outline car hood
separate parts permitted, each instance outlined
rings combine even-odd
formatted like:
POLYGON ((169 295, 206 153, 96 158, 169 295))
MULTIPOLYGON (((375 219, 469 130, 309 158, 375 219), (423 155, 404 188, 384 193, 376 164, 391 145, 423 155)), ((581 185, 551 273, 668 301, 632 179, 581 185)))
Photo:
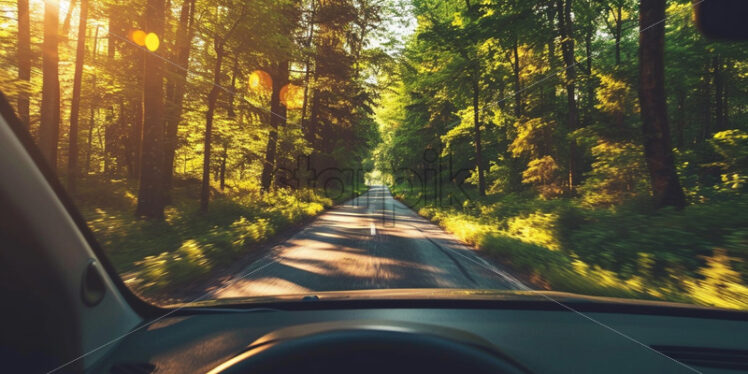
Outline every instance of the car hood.
POLYGON ((558 310, 594 312, 623 312, 653 314, 695 314, 700 317, 710 313, 718 313, 722 317, 722 313, 737 314, 742 318, 748 317, 748 312, 739 311, 687 304, 659 301, 591 296, 562 292, 546 291, 490 290, 461 289, 377 289, 369 290, 314 292, 307 293, 235 298, 227 298, 176 305, 172 307, 187 308, 238 308, 242 309, 262 307, 282 309, 355 308, 380 307, 401 307, 480 308, 558 310))

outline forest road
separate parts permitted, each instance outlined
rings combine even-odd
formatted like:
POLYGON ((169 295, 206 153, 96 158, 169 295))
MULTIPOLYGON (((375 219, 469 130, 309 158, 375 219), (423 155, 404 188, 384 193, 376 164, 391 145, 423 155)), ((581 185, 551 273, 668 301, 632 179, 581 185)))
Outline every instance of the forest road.
POLYGON ((392 197, 387 186, 371 186, 368 192, 324 213, 289 239, 273 247, 267 255, 257 260, 237 274, 223 286, 212 292, 215 298, 247 297, 331 291, 382 289, 427 288, 490 289, 525 290, 529 288, 506 272, 491 264, 436 225, 419 216, 412 210, 392 197))

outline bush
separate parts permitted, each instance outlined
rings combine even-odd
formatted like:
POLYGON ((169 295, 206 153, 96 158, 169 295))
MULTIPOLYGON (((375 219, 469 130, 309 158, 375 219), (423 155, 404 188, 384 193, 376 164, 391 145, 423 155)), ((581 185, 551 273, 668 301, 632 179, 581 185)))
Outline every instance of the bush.
POLYGON ((611 208, 594 208, 574 199, 541 200, 516 193, 471 200, 466 204, 442 207, 425 204, 418 213, 437 223, 463 241, 474 245, 489 255, 526 274, 543 288, 594 295, 658 299, 748 309, 745 299, 748 268, 748 231, 744 225, 748 220, 748 198, 738 195, 720 195, 722 200, 712 200, 707 203, 692 205, 680 211, 669 209, 653 210, 650 203, 635 199, 611 208))
MULTIPOLYGON (((214 196, 207 213, 201 213, 198 209, 197 200, 189 194, 199 185, 197 181, 176 180, 172 196, 174 204, 166 209, 164 221, 137 220, 133 215, 135 201, 134 196, 135 186, 121 181, 113 181, 113 188, 102 188, 105 182, 90 178, 81 187, 82 192, 90 190, 97 193, 80 194, 88 199, 81 201, 82 211, 92 229, 118 271, 129 284, 141 293, 152 296, 200 279, 216 268, 230 263, 251 251, 252 246, 264 242, 283 229, 320 213, 334 204, 333 200, 314 190, 302 190, 298 191, 283 189, 261 195, 256 187, 245 183, 231 183, 222 195, 214 196)), ((347 187, 341 198, 346 200, 359 192, 347 187)))

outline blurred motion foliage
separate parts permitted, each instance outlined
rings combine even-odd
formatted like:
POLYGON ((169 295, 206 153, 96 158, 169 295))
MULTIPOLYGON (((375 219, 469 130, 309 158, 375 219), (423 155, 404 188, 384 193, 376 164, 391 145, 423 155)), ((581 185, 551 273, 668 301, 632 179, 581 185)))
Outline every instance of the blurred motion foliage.
POLYGON ((458 237, 528 278, 537 287, 592 295, 657 299, 732 308, 748 309, 745 296, 748 291, 748 234, 744 223, 748 220, 748 199, 744 196, 725 196, 722 200, 707 204, 692 205, 680 211, 672 209, 653 210, 635 199, 611 208, 602 208, 588 205, 581 199, 540 199, 521 194, 497 195, 469 200, 467 204, 440 204, 419 199, 413 189, 400 185, 392 189, 396 196, 418 209, 419 213, 437 223, 458 237))
POLYGON ((633 0, 577 1, 501 1, 413 0, 413 10, 419 23, 391 75, 395 88, 384 94, 378 114, 383 141, 375 152, 377 164, 399 199, 461 238, 522 273, 538 287, 591 294, 660 299, 748 309, 748 249, 746 241, 748 202, 745 195, 748 172, 748 50, 743 43, 708 40, 699 34, 693 22, 690 0, 666 0, 664 60, 665 102, 660 114, 669 122, 668 133, 650 134, 643 123, 640 65, 649 61, 641 60, 639 28, 653 29, 640 23, 639 11, 646 3, 633 0), (658 190, 648 166, 669 164, 681 186, 669 190, 676 196, 681 189, 687 202, 666 207, 656 200, 658 190), (652 158, 645 153, 646 140, 659 139, 673 150, 674 160, 652 158), (423 149, 439 155, 428 160, 423 149), (485 176, 485 194, 481 185, 481 168, 485 176))
POLYGON ((182 287, 198 284, 211 274, 229 268, 232 263, 252 253, 256 246, 265 242, 275 235, 317 215, 334 204, 363 192, 362 187, 356 190, 347 185, 343 191, 325 191, 280 189, 263 195, 253 183, 232 181, 224 192, 216 192, 213 208, 206 214, 200 213, 196 197, 199 180, 178 180, 173 193, 177 203, 167 209, 165 221, 159 222, 138 220, 132 216, 135 186, 125 180, 110 181, 91 177, 83 180, 81 193, 94 192, 100 199, 83 202, 81 206, 83 214, 123 279, 136 291, 148 297, 169 298, 182 287), (337 202, 327 196, 337 196, 337 202))

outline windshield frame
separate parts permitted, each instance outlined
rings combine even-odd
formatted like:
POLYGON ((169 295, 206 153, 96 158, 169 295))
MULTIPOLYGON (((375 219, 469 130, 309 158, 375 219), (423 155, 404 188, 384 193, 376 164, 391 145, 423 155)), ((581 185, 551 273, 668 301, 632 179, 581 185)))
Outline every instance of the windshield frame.
POLYGON ((145 319, 156 316, 163 315, 169 308, 160 307, 141 298, 132 291, 117 274, 115 268, 96 239, 93 233, 62 184, 56 172, 49 166, 28 130, 24 128, 3 91, 0 89, 0 114, 9 126, 11 131, 22 145, 33 161, 60 202, 95 255, 97 260, 105 270, 108 276, 121 294, 127 303, 140 317, 145 319))

